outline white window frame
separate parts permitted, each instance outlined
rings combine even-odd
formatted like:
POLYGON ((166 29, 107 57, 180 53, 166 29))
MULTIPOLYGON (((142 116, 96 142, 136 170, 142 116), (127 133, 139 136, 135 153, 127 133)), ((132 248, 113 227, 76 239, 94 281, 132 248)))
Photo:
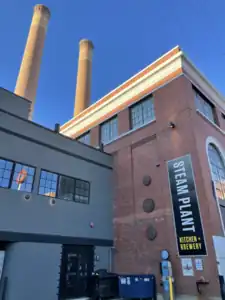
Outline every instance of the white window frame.
POLYGON ((91 144, 91 140, 90 131, 88 131, 86 132, 79 137, 78 136, 77 141, 81 143, 86 145, 90 145, 91 144), (88 135, 89 143, 86 143, 85 141, 85 137, 87 137, 88 135))
POLYGON ((195 104, 196 110, 200 112, 205 118, 215 125, 218 126, 217 123, 217 119, 215 113, 215 107, 213 103, 205 97, 199 92, 195 89, 194 88, 195 98, 195 104), (209 118, 207 113, 205 113, 205 109, 202 106, 202 102, 207 108, 209 107, 211 109, 212 119, 210 117, 209 118))
POLYGON ((113 141, 117 140, 119 136, 118 123, 118 115, 116 115, 101 124, 100 125, 100 142, 104 145, 106 145, 112 142, 113 141), (112 121, 116 121, 117 135, 116 137, 112 137, 112 138, 106 141, 103 140, 103 134, 104 126, 109 126, 108 130, 109 129, 111 132, 112 128, 112 121))
POLYGON ((149 95, 141 99, 135 103, 130 106, 129 105, 130 122, 130 126, 131 130, 136 130, 148 124, 149 124, 156 119, 155 114, 155 103, 153 95, 149 95), (152 105, 153 114, 153 118, 152 119, 147 121, 145 123, 143 118, 143 123, 139 126, 135 126, 134 128, 133 124, 132 113, 132 109, 134 109, 139 106, 140 107, 142 108, 143 103, 148 102, 146 101, 150 101, 152 105))

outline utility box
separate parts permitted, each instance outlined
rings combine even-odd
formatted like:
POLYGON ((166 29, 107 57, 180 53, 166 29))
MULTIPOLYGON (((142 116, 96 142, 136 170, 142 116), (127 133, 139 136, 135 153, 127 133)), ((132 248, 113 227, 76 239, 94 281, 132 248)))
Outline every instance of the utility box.
POLYGON ((120 275, 119 278, 119 296, 120 298, 139 299, 146 299, 144 298, 156 299, 156 283, 155 276, 153 275, 120 275))

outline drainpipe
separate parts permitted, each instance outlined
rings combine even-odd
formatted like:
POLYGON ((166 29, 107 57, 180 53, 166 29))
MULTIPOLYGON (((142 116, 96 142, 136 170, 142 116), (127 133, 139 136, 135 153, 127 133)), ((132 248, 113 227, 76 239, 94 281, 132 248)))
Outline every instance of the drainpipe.
POLYGON ((109 272, 112 272, 113 270, 113 253, 115 249, 115 247, 110 247, 109 250, 109 272))

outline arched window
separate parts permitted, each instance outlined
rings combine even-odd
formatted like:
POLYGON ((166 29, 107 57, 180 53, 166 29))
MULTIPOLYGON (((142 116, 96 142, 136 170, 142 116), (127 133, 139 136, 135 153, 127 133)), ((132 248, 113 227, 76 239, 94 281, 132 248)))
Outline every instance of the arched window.
POLYGON ((208 149, 208 154, 211 167, 211 173, 214 184, 216 195, 218 199, 220 204, 225 205, 225 166, 222 158, 218 150, 213 144, 209 144, 208 149))

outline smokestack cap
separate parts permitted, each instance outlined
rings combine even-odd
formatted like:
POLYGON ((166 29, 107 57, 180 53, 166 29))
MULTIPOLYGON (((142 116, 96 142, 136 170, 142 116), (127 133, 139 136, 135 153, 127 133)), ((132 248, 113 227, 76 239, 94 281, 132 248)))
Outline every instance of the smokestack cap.
POLYGON ((35 4, 34 11, 35 12, 39 12, 44 15, 48 17, 48 19, 49 19, 51 15, 50 11, 48 7, 42 4, 37 4, 36 6, 35 4))
POLYGON ((91 40, 86 39, 82 39, 79 43, 80 47, 84 44, 88 44, 90 47, 90 48, 94 49, 94 46, 91 40))

